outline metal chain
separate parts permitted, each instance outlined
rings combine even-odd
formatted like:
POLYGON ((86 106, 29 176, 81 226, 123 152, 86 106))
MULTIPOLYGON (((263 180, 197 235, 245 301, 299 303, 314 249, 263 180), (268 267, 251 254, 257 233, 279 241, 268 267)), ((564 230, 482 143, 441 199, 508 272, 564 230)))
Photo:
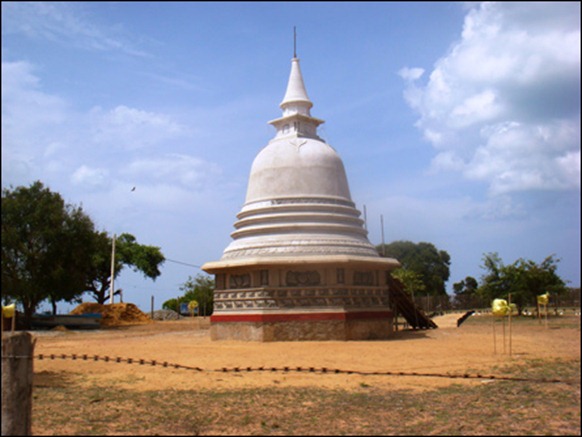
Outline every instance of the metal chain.
MULTIPOLYGON (((33 357, 39 360, 49 359, 53 360, 58 359, 85 360, 101 361, 116 363, 122 363, 168 367, 179 369, 193 370, 199 372, 214 372, 227 373, 231 372, 235 373, 246 372, 283 372, 287 373, 291 372, 321 374, 351 374, 367 376, 405 376, 428 377, 450 378, 503 380, 507 381, 530 382, 576 384, 575 381, 541 378, 529 378, 474 374, 453 374, 406 372, 394 372, 388 371, 378 372, 369 372, 352 370, 348 370, 308 367, 296 367, 286 366, 281 368, 277 367, 235 367, 231 368, 223 367, 219 369, 205 369, 162 361, 116 357, 102 356, 95 355, 91 356, 85 354, 81 355, 73 354, 70 355, 64 354, 57 355, 53 354, 48 355, 40 354, 33 357)), ((30 357, 15 357, 18 358, 32 358, 30 357)))

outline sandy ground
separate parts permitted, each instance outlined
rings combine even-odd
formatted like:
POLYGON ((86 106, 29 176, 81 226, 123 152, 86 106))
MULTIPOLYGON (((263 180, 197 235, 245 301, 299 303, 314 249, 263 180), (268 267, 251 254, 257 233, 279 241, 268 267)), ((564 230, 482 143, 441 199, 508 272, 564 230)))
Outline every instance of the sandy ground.
POLYGON ((82 384, 113 385, 134 390, 156 390, 227 389, 248 387, 289 386, 311 386, 345 389, 357 388, 365 384, 379 388, 425 390, 452 384, 484 384, 488 379, 457 379, 433 377, 311 373, 307 372, 220 372, 221 368, 278 367, 352 370, 367 372, 408 372, 461 375, 465 373, 502 376, 499 367, 538 358, 558 358, 571 359, 580 357, 580 318, 572 316, 571 327, 553 326, 551 319, 547 327, 542 324, 513 324, 511 339, 511 357, 509 353, 509 333, 506 325, 506 341, 504 354, 502 323, 475 323, 470 319, 457 329, 456 321, 462 314, 451 314, 433 318, 439 329, 418 331, 400 330, 390 340, 376 341, 281 342, 265 343, 209 340, 209 320, 162 321, 95 331, 57 331, 33 332, 36 342, 34 354, 68 354, 153 360, 203 368, 203 372, 168 367, 88 360, 54 359, 34 359, 34 372, 64 372, 82 384))

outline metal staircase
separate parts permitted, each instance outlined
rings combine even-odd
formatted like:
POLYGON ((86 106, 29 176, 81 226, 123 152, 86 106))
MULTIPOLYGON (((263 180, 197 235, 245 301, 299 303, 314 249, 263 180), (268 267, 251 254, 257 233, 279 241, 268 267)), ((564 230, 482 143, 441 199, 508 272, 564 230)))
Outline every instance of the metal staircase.
POLYGON ((406 292, 402 283, 397 279, 388 274, 388 282, 391 302, 395 315, 395 320, 398 316, 398 314, 402 315, 410 326, 414 329, 435 329, 439 327, 424 313, 424 311, 417 307, 411 298, 406 292))

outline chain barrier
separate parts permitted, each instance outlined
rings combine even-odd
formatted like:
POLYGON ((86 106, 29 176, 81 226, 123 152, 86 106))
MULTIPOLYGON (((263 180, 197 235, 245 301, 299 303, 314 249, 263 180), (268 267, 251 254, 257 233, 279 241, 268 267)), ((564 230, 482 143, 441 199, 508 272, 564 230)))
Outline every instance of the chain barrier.
POLYGON ((317 374, 321 375, 326 374, 341 374, 369 376, 400 376, 431 377, 457 379, 480 379, 525 382, 552 383, 561 383, 571 385, 577 384, 577 381, 571 381, 558 379, 518 377, 474 374, 451 374, 410 372, 374 371, 370 372, 353 370, 330 369, 325 367, 318 368, 312 367, 293 367, 289 366, 281 367, 235 367, 231 368, 223 367, 219 369, 205 369, 198 367, 184 365, 163 361, 139 359, 103 356, 94 355, 90 356, 86 354, 81 355, 73 354, 69 355, 65 354, 40 354, 33 357, 39 360, 46 360, 65 359, 89 361, 101 361, 115 363, 121 363, 145 365, 179 369, 191 370, 199 372, 239 373, 244 372, 281 372, 288 373, 292 372, 317 374))

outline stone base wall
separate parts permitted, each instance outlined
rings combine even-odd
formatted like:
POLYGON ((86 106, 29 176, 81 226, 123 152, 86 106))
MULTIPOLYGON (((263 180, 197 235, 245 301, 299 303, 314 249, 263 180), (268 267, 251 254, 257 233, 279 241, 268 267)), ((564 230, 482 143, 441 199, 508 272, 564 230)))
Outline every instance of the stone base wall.
POLYGON ((362 319, 354 318, 341 318, 328 320, 306 319, 301 320, 255 321, 215 321, 211 321, 210 335, 212 340, 228 340, 268 342, 273 341, 324 341, 333 340, 337 341, 358 340, 379 340, 389 338, 393 331, 393 317, 371 318, 367 317, 362 319))

